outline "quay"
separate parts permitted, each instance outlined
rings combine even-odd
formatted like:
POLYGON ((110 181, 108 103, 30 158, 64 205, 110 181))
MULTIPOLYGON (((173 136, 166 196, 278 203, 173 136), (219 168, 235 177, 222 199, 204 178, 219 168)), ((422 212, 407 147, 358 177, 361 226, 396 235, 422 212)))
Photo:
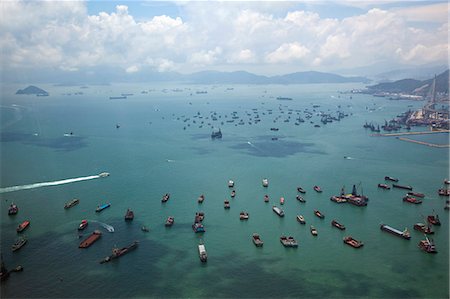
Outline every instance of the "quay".
POLYGON ((412 135, 420 135, 431 134, 446 133, 450 133, 450 130, 437 130, 433 131, 423 131, 409 132, 391 133, 377 134, 373 134, 370 136, 375 137, 391 137, 395 136, 412 135))
POLYGON ((396 137, 400 140, 414 143, 428 146, 433 147, 442 148, 446 148, 450 147, 450 144, 437 144, 421 141, 411 139, 403 137, 396 137))

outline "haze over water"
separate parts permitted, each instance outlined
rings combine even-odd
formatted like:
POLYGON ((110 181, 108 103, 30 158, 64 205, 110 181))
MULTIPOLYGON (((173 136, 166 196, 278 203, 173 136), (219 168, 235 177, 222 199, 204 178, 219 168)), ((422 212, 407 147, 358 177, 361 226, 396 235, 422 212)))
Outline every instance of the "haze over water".
MULTIPOLYGON (((409 109, 420 107, 423 102, 391 101, 366 95, 339 93, 362 86, 357 84, 247 86, 243 85, 182 85, 118 84, 107 86, 67 87, 38 85, 51 93, 49 97, 17 96, 13 93, 23 85, 9 85, 3 91, 1 113, 1 188, 91 176, 107 171, 110 177, 0 194, 1 204, 1 251, 7 267, 24 266, 23 273, 12 273, 1 289, 2 297, 28 298, 85 297, 332 297, 437 298, 448 297, 449 268, 448 211, 442 210, 446 199, 438 197, 437 190, 448 176, 449 160, 448 149, 432 148, 391 138, 372 137, 362 126, 367 121, 383 122, 409 109), (433 212, 439 213, 442 225, 433 227, 438 254, 425 254, 416 245, 424 236, 413 229, 414 224, 433 212), (403 203, 404 189, 383 190, 376 187, 387 175, 399 178, 401 184, 414 186, 414 191, 427 194, 422 205, 403 203), (350 193, 353 184, 370 199, 366 208, 331 202, 328 197, 340 193, 342 186, 350 193), (102 238, 86 250, 79 249, 78 226, 83 218, 90 222, 84 237, 97 228, 103 232, 102 238), (136 250, 110 263, 98 264, 115 246, 124 247, 135 240, 141 242, 136 250), (12 253, 10 247, 18 236, 14 228, 26 218, 32 223, 24 233, 29 242, 19 251, 12 253), (380 222, 411 231, 412 239, 407 241, 379 230, 380 222), (321 111, 333 113, 339 109, 349 116, 324 126, 317 115, 321 111), (196 211, 205 211, 205 234, 195 234, 191 228, 196 211), (298 249, 284 248, 278 241, 281 234, 293 235, 299 242, 298 249), (272 212, 272 205, 278 205, 280 196, 285 197, 285 218, 280 218, 272 212), (351 235, 366 245, 357 250, 344 244, 341 238, 351 235), (201 238, 209 254, 205 265, 199 261, 197 247, 201 238), (250 240, 253 232, 258 232, 265 244, 257 249, 250 240), (297 186, 304 187, 306 204, 295 200, 297 186), (7 208, 12 201, 19 206, 17 216, 7 216, 7 208), (348 227, 344 232, 330 226, 331 219, 337 219, 348 227), (304 118, 306 108, 314 116, 295 126, 297 112, 304 118), (136 218, 127 224, 123 218, 127 208, 133 209, 136 218), (222 130, 223 140, 211 140, 212 127, 222 130), (111 207, 99 214, 94 213, 97 205, 110 201, 111 207), (81 203, 65 211, 64 203, 78 197, 81 203), (236 197, 231 200, 228 179, 235 180, 236 197), (108 98, 122 93, 134 93, 123 101, 108 98), (244 210, 250 213, 249 221, 239 221, 239 213, 244 210), (168 229, 164 225, 167 216, 174 216, 175 224, 168 229), (298 213, 305 216, 307 224, 302 226, 294 219, 298 213), (116 232, 108 233, 98 222, 111 224, 116 232), (315 225, 320 235, 312 237, 308 225, 315 225), (323 221, 312 214, 316 208, 325 214, 323 221), (161 198, 164 193, 171 193, 169 201, 162 205, 161 198), (231 209, 223 209, 223 199, 230 199, 231 209), (266 190, 260 183, 263 178, 269 178, 269 186, 266 190), (292 97, 293 101, 277 101, 276 96, 292 97), (202 193, 206 200, 199 206, 196 198, 202 193), (314 185, 322 186, 323 194, 313 192, 314 185), (240 118, 228 123, 234 111, 240 118), (143 224, 150 228, 148 234, 140 230, 143 224), (270 196, 270 203, 263 202, 264 193, 270 196), (254 123, 255 113, 262 120, 254 123), (236 125, 242 118, 245 125, 236 125), (84 95, 72 95, 81 90, 84 95)), ((442 142, 442 136, 436 136, 436 142, 442 142)))

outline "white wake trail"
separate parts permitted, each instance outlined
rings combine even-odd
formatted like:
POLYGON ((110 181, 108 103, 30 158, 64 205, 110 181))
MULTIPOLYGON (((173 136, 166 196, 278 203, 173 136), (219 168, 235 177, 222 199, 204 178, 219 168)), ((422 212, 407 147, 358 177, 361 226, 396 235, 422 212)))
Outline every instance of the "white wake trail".
POLYGON ((0 188, 0 193, 4 193, 17 191, 22 190, 31 189, 43 187, 59 185, 71 183, 88 180, 96 179, 102 177, 99 175, 92 175, 94 176, 89 176, 76 178, 66 179, 57 181, 47 182, 38 183, 23 185, 0 188))

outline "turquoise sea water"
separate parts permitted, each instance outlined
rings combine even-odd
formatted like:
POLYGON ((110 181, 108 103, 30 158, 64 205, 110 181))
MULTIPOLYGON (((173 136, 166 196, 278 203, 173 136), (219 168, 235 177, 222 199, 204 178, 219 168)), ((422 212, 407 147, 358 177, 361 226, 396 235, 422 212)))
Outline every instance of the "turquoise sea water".
POLYGON ((384 137, 372 137, 362 126, 365 121, 381 123, 409 109, 422 106, 421 102, 387 100, 364 95, 338 93, 360 85, 271 85, 267 86, 123 85, 85 87, 39 86, 50 92, 50 97, 16 96, 14 91, 25 86, 6 86, 3 91, 1 107, 1 188, 90 176, 107 170, 111 177, 0 194, 1 202, 1 250, 8 269, 21 264, 25 270, 14 274, 1 286, 1 296, 22 298, 179 297, 327 297, 440 298, 449 296, 449 213, 443 209, 445 200, 437 195, 437 190, 448 176, 449 149, 433 148, 384 137), (442 225, 434 228, 438 255, 429 255, 418 249, 417 244, 424 236, 413 229, 413 225, 434 212, 439 214, 442 225), (427 195, 420 206, 403 203, 404 189, 383 190, 376 188, 386 175, 400 178, 399 182, 427 195), (367 208, 331 202, 329 197, 340 192, 342 185, 350 193, 353 183, 370 199, 367 208), (82 219, 90 220, 85 236, 97 228, 103 231, 101 239, 87 249, 79 249, 78 225, 82 219), (135 240, 140 242, 136 250, 110 263, 98 264, 116 246, 126 246, 135 240), (24 233, 29 242, 20 250, 14 253, 9 249, 17 237, 16 226, 28 218, 32 223, 24 233), (383 222, 399 229, 409 228, 412 238, 407 241, 381 231, 378 225, 383 222), (318 115, 321 111, 334 114, 339 109, 349 115, 340 121, 323 125, 318 115), (196 211, 205 211, 205 234, 195 234, 191 228, 196 211), (278 241, 281 234, 293 235, 299 242, 298 249, 284 248, 278 241), (358 251, 344 244, 342 237, 351 235, 366 244, 358 251), (280 196, 285 197, 285 218, 280 218, 272 212, 272 204, 278 205, 280 196), (204 241, 208 254, 208 263, 200 264, 197 248, 200 239, 204 241), (306 204, 295 200, 297 185, 306 189, 306 204), (253 232, 258 232, 265 244, 257 249, 250 240, 253 232), (126 224, 123 217, 128 207, 135 211, 135 221, 126 224), (7 216, 7 208, 12 201, 20 207, 17 216, 7 216), (80 204, 68 210, 63 209, 64 203, 73 198, 80 198, 80 204), (331 219, 337 219, 348 227, 344 232, 330 226, 331 219), (222 129, 223 140, 211 140, 212 127, 222 129), (94 212, 97 205, 110 201, 111 207, 98 215, 94 212), (235 180, 236 197, 231 200, 228 179, 235 180), (107 233, 98 222, 114 225, 115 233, 107 233), (167 216, 175 216, 175 224, 168 229, 164 225, 167 216), (239 221, 239 213, 245 210, 251 215, 248 221, 239 221), (122 93, 134 93, 125 100, 109 100, 122 93), (300 225, 296 220, 296 214, 303 214, 308 224, 300 225), (316 238, 310 234, 308 225, 314 225, 320 234, 316 238), (327 216, 322 220, 312 214, 316 208, 327 216), (223 199, 230 199, 231 210, 223 210, 223 199), (167 192, 171 194, 170 200, 163 205, 160 198, 167 192), (293 101, 277 101, 276 96, 293 97, 293 101), (268 178, 270 183, 267 189, 261 186, 262 178, 268 178), (313 185, 321 185, 323 194, 312 191, 313 185), (202 193, 206 200, 199 206, 196 198, 202 193), (306 121, 295 126, 297 113, 306 121), (151 228, 149 233, 140 231, 143 224, 151 228), (264 193, 270 195, 270 204, 263 201, 264 193), (310 120, 305 118, 305 109, 313 114, 310 120), (261 121, 255 124, 256 113, 261 121), (238 116, 233 123, 226 121, 238 116))

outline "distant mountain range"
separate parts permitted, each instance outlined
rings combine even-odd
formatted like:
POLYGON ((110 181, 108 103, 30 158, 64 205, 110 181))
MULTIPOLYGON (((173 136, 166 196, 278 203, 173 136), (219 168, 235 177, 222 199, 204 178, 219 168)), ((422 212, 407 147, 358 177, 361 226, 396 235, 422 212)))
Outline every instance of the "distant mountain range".
MULTIPOLYGON (((431 78, 427 80, 405 79, 400 80, 392 82, 382 83, 370 86, 367 86, 369 93, 389 92, 392 93, 404 93, 425 95, 429 92, 434 78, 431 78)), ((436 76, 436 92, 448 93, 449 89, 449 69, 440 74, 436 76)))

